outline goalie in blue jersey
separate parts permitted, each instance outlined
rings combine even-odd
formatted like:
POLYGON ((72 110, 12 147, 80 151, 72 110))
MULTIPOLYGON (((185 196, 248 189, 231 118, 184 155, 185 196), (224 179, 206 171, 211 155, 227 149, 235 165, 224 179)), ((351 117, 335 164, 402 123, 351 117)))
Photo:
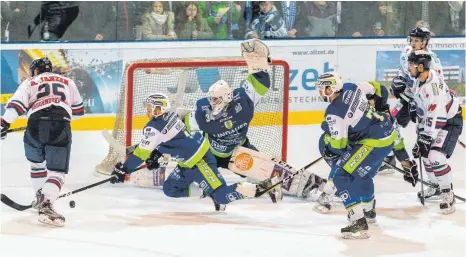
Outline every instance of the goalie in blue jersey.
MULTIPOLYGON (((209 146, 217 161, 218 167, 228 169, 231 157, 236 147, 241 146, 258 151, 249 141, 247 134, 250 123, 254 115, 254 111, 261 98, 268 92, 271 83, 268 71, 269 65, 272 61, 269 57, 269 49, 263 42, 257 39, 245 40, 241 45, 242 54, 248 65, 249 74, 240 87, 234 90, 230 86, 226 81, 220 80, 213 84, 209 89, 208 96, 197 101, 195 110, 185 117, 185 124, 190 131, 202 131, 208 140, 209 146)), ((274 203, 282 199, 281 187, 270 190, 269 195, 274 203)), ((258 184, 263 188, 268 187, 267 182, 258 184)))

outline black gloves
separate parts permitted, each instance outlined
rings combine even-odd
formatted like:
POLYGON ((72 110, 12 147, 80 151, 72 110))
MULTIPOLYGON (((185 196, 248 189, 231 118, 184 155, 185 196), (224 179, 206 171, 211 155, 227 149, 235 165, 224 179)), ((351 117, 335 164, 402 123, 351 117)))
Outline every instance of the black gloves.
POLYGON ((419 178, 419 174, 418 172, 416 163, 413 161, 407 161, 409 162, 409 166, 403 166, 403 169, 405 172, 403 176, 404 180, 409 183, 411 183, 414 188, 419 178))
POLYGON ((3 119, 1 119, 1 140, 4 140, 6 138, 8 129, 9 129, 10 125, 10 124, 3 119))
POLYGON ((412 151, 412 153, 415 158, 421 157, 427 158, 431 147, 432 141, 433 141, 431 137, 429 136, 424 135, 420 134, 421 135, 418 135, 417 141, 412 151))
POLYGON ((127 174, 129 174, 127 168, 123 163, 120 162, 116 164, 114 169, 111 175, 116 177, 110 181, 112 184, 119 183, 124 183, 126 175, 127 174))

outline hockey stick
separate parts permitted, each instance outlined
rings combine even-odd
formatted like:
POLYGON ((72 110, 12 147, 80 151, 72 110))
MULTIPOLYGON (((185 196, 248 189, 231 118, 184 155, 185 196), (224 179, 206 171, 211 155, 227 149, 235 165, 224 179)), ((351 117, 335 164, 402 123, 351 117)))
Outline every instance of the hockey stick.
MULTIPOLYGON (((425 206, 424 188, 424 183, 421 183, 421 189, 420 200, 422 205, 425 206)), ((420 176, 420 180, 423 181, 424 181, 423 178, 422 161, 422 157, 420 155, 418 159, 419 160, 420 176)))
POLYGON ((466 145, 460 140, 458 140, 458 142, 462 147, 466 149, 466 145))
POLYGON ((27 127, 17 127, 19 128, 9 129, 8 128, 7 133, 19 131, 26 130, 27 127))
MULTIPOLYGON (((1 202, 10 207, 19 211, 23 211, 32 208, 32 205, 22 205, 17 203, 12 200, 7 196, 5 194, 1 194, 0 199, 1 197, 1 202)), ((57 199, 64 198, 69 196, 89 189, 100 185, 111 181, 113 179, 117 177, 113 176, 110 177, 106 179, 87 186, 80 188, 64 194, 60 195, 57 199)), ((135 171, 142 169, 146 167, 146 165, 143 165, 135 169, 135 171)))
POLYGON ((295 176, 302 173, 303 172, 310 167, 314 165, 320 161, 325 157, 322 156, 300 169, 295 173, 274 184, 271 186, 261 191, 256 192, 255 197, 259 197, 263 195, 278 185, 282 184, 293 178, 295 176))
MULTIPOLYGON (((403 170, 399 168, 394 165, 393 165, 388 162, 387 162, 384 160, 383 162, 397 171, 403 174, 405 174, 405 170, 404 172, 403 170)), ((434 187, 432 186, 435 186, 430 183, 422 180, 422 178, 421 178, 420 182, 425 185, 428 186, 434 187)), ((455 198, 456 198, 464 202, 466 201, 466 199, 462 197, 455 195, 454 194, 455 198)))

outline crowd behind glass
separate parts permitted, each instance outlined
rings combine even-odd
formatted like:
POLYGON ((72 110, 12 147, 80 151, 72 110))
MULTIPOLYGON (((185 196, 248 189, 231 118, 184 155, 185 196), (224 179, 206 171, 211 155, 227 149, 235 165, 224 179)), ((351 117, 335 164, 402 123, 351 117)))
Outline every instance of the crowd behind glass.
POLYGON ((1 1, 1 33, 3 42, 66 41, 86 41, 101 40, 105 41, 140 40, 174 40, 272 38, 314 38, 407 36, 410 30, 417 26, 429 27, 433 36, 465 36, 465 12, 464 1, 371 1, 367 2, 323 1, 202 1, 195 2, 181 1, 115 1, 111 2, 87 1, 77 2, 59 1, 53 2, 23 1, 19 2, 1 1))

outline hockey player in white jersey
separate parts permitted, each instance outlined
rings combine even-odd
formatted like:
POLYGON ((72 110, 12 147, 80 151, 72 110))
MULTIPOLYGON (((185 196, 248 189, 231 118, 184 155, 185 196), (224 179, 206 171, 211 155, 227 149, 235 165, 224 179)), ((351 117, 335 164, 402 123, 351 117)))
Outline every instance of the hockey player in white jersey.
MULTIPOLYGON (((404 144, 404 140, 400 132, 401 128, 405 128, 408 124, 410 120, 409 115, 409 106, 413 98, 413 93, 412 89, 414 78, 409 74, 408 67, 408 57, 413 51, 422 50, 426 51, 431 57, 431 70, 436 72, 440 79, 443 81, 443 75, 442 66, 439 59, 436 54, 428 49, 428 44, 430 40, 430 31, 424 27, 417 27, 410 32, 409 37, 409 44, 400 55, 400 66, 398 75, 393 79, 390 90, 392 94, 396 97, 398 102, 395 106, 397 110, 392 111, 395 121, 394 126, 397 131, 398 137, 395 142, 394 151, 384 160, 395 166, 396 162, 395 157, 401 164, 404 170, 407 171, 414 168, 415 162, 409 159, 409 156, 404 144)), ((387 165, 383 165, 380 171, 391 170, 391 167, 387 165)), ((437 195, 439 195, 440 191, 437 191, 437 195)))
POLYGON ((453 190, 451 168, 447 161, 452 155, 463 127, 462 112, 458 99, 449 89, 438 76, 436 71, 430 69, 432 58, 430 53, 421 50, 412 52, 408 57, 410 77, 415 78, 413 86, 415 105, 410 111, 413 122, 417 122, 417 141, 413 151, 413 156, 421 158, 423 162, 430 181, 436 185, 435 187, 428 187, 423 195, 432 195, 439 187, 441 194, 441 198, 440 209, 443 214, 448 214, 455 211, 455 201, 453 190))
POLYGON ((30 78, 22 82, 8 103, 4 114, 1 118, 1 139, 5 139, 10 125, 20 116, 27 113, 28 124, 24 136, 25 155, 31 166, 30 174, 36 199, 31 205, 38 210, 40 222, 57 226, 64 226, 65 218, 54 210, 53 205, 65 181, 65 177, 68 172, 72 138, 70 122, 73 115, 80 116, 84 114, 84 108, 82 99, 74 82, 68 78, 51 72, 52 64, 48 58, 35 59, 30 66, 30 78))

